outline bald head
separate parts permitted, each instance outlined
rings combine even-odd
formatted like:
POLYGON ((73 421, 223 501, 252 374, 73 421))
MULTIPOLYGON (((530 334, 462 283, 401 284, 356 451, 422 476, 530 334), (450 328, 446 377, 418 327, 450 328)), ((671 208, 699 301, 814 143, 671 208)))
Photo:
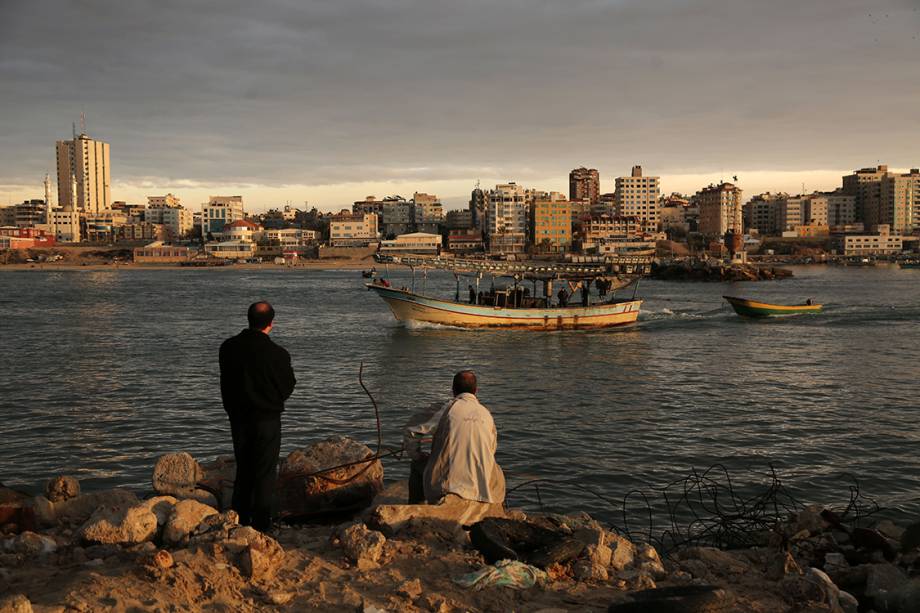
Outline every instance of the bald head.
POLYGON ((267 302, 262 301, 251 304, 248 310, 247 315, 248 322, 251 329, 267 332, 271 328, 275 313, 273 307, 267 302))
POLYGON ((452 386, 454 397, 464 393, 476 394, 477 390, 477 379, 475 373, 471 370, 465 370, 457 373, 453 379, 453 386, 452 386))

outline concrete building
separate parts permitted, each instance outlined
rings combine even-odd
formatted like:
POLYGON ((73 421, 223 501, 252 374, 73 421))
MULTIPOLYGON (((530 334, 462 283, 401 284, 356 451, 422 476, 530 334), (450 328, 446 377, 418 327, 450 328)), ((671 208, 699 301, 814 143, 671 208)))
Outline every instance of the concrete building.
POLYGON ((385 201, 383 205, 383 219, 386 220, 382 227, 383 233, 385 237, 390 238, 410 232, 414 228, 413 219, 413 209, 411 204, 403 199, 397 199, 385 201))
POLYGON ((311 246, 317 241, 317 231, 298 228, 284 228, 282 229, 265 229, 262 234, 262 239, 266 241, 276 242, 284 250, 292 250, 298 247, 311 246))
POLYGON ((572 170, 569 174, 569 201, 579 201, 586 200, 590 203, 594 203, 598 201, 600 196, 599 179, 599 174, 598 170, 581 167, 572 170))
POLYGON ((176 208, 181 207, 181 203, 180 198, 168 192, 165 196, 147 196, 147 208, 176 208))
POLYGON ((166 229, 163 225, 144 221, 127 223, 117 227, 115 231, 115 237, 117 241, 136 241, 143 240, 164 241, 168 238, 166 229))
POLYGON ((367 246, 378 241, 378 224, 377 215, 373 213, 354 214, 344 210, 338 214, 331 217, 330 224, 330 247, 354 247, 367 246))
POLYGON ((156 241, 143 247, 138 247, 133 250, 133 257, 135 263, 143 264, 148 263, 152 264, 175 263, 181 263, 189 260, 191 256, 190 248, 184 246, 168 245, 160 241, 156 241))
POLYGON ((742 213, 742 190, 731 183, 724 182, 718 185, 710 185, 696 193, 695 198, 699 208, 699 232, 710 238, 722 238, 727 231, 731 230, 739 234, 743 232, 742 213))
POLYGON ((883 224, 877 228, 877 234, 863 235, 846 234, 837 237, 837 244, 839 253, 845 256, 891 255, 900 253, 903 249, 903 237, 899 235, 892 235, 889 226, 883 224))
POLYGON ((873 168, 863 168, 843 177, 843 193, 856 197, 857 221, 861 221, 867 226, 888 225, 894 233, 910 232, 915 228, 916 209, 920 201, 920 194, 915 190, 920 181, 920 169, 913 169, 907 174, 900 174, 889 171, 887 165, 879 165, 873 168))
POLYGON ((633 166, 630 177, 617 177, 616 182, 615 197, 616 215, 622 217, 636 217, 643 221, 650 222, 657 225, 659 221, 658 207, 660 190, 660 178, 656 176, 643 176, 642 166, 633 166))
POLYGON ((439 253, 441 244, 441 236, 438 234, 416 232, 401 235, 389 240, 382 240, 378 251, 382 254, 421 254, 436 255, 439 253))
POLYGON ((155 206, 146 208, 144 216, 145 221, 156 224, 160 224, 164 226, 171 240, 175 240, 186 236, 194 227, 193 213, 189 210, 182 207, 166 207, 155 206))
POLYGON ((500 184, 488 192, 485 213, 485 232, 489 252, 493 254, 510 254, 523 253, 526 248, 526 239, 529 227, 528 219, 529 209, 526 200, 526 192, 525 188, 513 182, 505 184, 500 184))
POLYGON ((530 240, 535 249, 546 252, 554 252, 565 251, 571 247, 572 239, 572 228, 571 209, 568 201, 560 192, 538 193, 530 207, 530 240))
POLYGON ((92 213, 87 213, 82 216, 82 221, 85 233, 85 238, 87 241, 104 243, 117 240, 119 228, 127 223, 127 218, 123 212, 111 209, 92 213))
POLYGON ((384 213, 384 201, 380 200, 377 200, 375 196, 371 195, 360 201, 353 202, 352 211, 355 214, 360 214, 373 213, 378 215, 378 221, 381 225, 386 223, 384 213))
POLYGON ((33 199, 21 203, 4 207, 0 211, 0 226, 14 226, 22 228, 32 227, 46 223, 47 213, 47 208, 45 200, 33 199))
POLYGON ((252 258, 256 255, 257 246, 254 242, 248 241, 222 241, 218 242, 210 242, 205 244, 205 252, 208 256, 225 259, 247 259, 252 258))
POLYGON ((412 205, 413 227, 415 232, 435 234, 439 233, 439 227, 444 219, 443 207, 440 201, 436 195, 417 192, 413 196, 412 205))
POLYGON ((263 230, 260 225, 245 219, 239 219, 224 226, 221 235, 224 240, 257 242, 261 239, 263 230))
POLYGON ((449 230, 458 230, 473 229, 473 216, 471 211, 467 209, 460 209, 458 210, 452 210, 447 212, 445 218, 445 227, 449 230))
POLYGON ((472 220, 472 227, 481 230, 483 229, 487 198, 485 192, 480 187, 477 181, 477 186, 472 190, 470 199, 468 205, 472 220))
POLYGON ((86 213, 98 213, 111 208, 110 148, 108 143, 92 139, 82 132, 78 137, 75 133, 73 140, 57 141, 56 146, 58 192, 59 203, 66 211, 72 207, 86 213))
POLYGON ((211 196, 208 203, 202 204, 201 221, 202 236, 205 241, 212 239, 221 239, 224 227, 235 221, 244 219, 245 215, 243 201, 241 196, 211 196))
POLYGON ((466 230, 450 231, 448 235, 447 247, 450 252, 456 254, 463 254, 480 253, 484 251, 484 244, 481 231, 477 229, 470 229, 466 230))
POLYGON ((777 233, 778 224, 777 219, 777 201, 790 197, 785 193, 776 193, 766 192, 753 196, 751 200, 742 206, 743 218, 743 225, 745 232, 757 231, 760 235, 772 235, 777 233))
POLYGON ((51 214, 51 221, 49 225, 55 236, 57 242, 65 242, 78 243, 82 240, 83 236, 81 229, 80 213, 75 210, 70 210, 54 209, 51 214))

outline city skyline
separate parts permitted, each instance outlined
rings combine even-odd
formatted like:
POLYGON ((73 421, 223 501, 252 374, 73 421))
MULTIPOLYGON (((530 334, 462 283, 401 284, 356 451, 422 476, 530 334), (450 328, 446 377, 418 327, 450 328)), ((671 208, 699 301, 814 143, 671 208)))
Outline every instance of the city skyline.
POLYGON ((724 0, 706 0, 675 7, 658 2, 574 2, 535 9, 516 1, 475 5, 349 2, 328 6, 273 5, 269 8, 222 9, 203 1, 177 10, 156 5, 63 7, 46 2, 8 2, 0 11, 0 78, 4 83, 0 121, 0 204, 41 196, 41 177, 54 171, 53 142, 69 138, 71 124, 85 110, 88 134, 112 146, 112 199, 141 203, 148 195, 173 192, 191 207, 214 195, 241 194, 254 212, 289 202, 334 211, 368 195, 438 193, 447 208, 463 207, 476 180, 489 186, 512 180, 541 190, 567 192, 567 172, 582 165, 600 170, 601 192, 613 192, 614 180, 637 164, 661 179, 661 193, 692 193, 710 183, 738 175, 745 192, 831 190, 845 173, 880 163, 902 171, 916 165, 914 101, 920 96, 920 83, 907 77, 920 50, 920 13, 910 3, 891 0, 868 8, 862 3, 759 3, 746 7, 724 0))

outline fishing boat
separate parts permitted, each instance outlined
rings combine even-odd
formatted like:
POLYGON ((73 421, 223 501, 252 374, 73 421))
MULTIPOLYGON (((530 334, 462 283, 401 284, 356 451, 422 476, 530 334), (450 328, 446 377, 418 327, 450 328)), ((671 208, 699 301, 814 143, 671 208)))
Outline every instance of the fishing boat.
POLYGON ((364 285, 383 299, 398 321, 420 322, 465 328, 502 328, 538 330, 590 329, 614 327, 634 323, 638 318, 642 301, 633 296, 627 299, 616 299, 614 291, 639 278, 628 280, 610 276, 606 268, 597 264, 542 264, 536 267, 515 263, 481 261, 467 262, 424 261, 413 259, 401 263, 413 267, 423 266, 452 270, 457 280, 457 289, 453 300, 430 296, 407 287, 393 288, 386 279, 379 278, 364 285), (553 282, 569 288, 595 285, 599 279, 604 290, 597 293, 598 301, 585 305, 583 301, 573 300, 573 304, 553 304, 552 295, 553 282), (484 269, 494 277, 511 277, 515 281, 507 287, 497 289, 493 286, 486 292, 477 291, 484 269), (472 274, 476 284, 468 301, 460 301, 460 279, 462 273, 472 274), (519 283, 526 280, 534 283, 534 296, 519 283), (544 281, 543 296, 536 296, 537 281, 544 281))
POLYGON ((899 267, 902 269, 920 269, 920 260, 916 260, 914 261, 903 261, 899 262, 899 267))
POLYGON ((732 307, 739 316, 757 318, 820 312, 822 308, 822 304, 786 305, 780 305, 760 302, 736 297, 722 296, 732 307))

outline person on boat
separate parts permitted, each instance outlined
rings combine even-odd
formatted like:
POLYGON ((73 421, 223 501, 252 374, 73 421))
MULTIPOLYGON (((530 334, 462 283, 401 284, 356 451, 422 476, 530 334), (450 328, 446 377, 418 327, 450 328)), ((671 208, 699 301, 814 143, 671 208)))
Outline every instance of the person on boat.
POLYGON ((249 327, 224 342, 219 349, 220 386, 223 405, 230 421, 236 468, 232 507, 238 513, 240 523, 264 532, 272 528, 271 512, 281 441, 281 417, 285 402, 293 392, 296 382, 289 353, 270 339, 275 313, 269 302, 257 302, 250 306, 247 313, 249 327))
POLYGON ((811 306, 813 303, 811 298, 810 298, 806 300, 806 305, 811 306))
POLYGON ((477 299, 477 295, 475 290, 472 284, 469 284, 468 287, 469 296, 469 300, 470 304, 476 304, 477 299))
POLYGON ((582 281, 581 291, 582 297, 582 307, 589 307, 590 287, 590 280, 586 280, 582 281))
POLYGON ((452 386, 454 398, 444 409, 434 433, 431 453, 424 470, 423 481, 425 498, 429 504, 439 504, 447 498, 456 497, 467 501, 490 504, 503 504, 505 497, 505 481, 503 473, 495 459, 497 447, 497 432, 491 413, 481 404, 476 396, 478 389, 477 378, 472 370, 463 370, 454 375, 452 386))
POLYGON ((559 305, 561 307, 566 307, 568 299, 568 293, 564 287, 562 287, 557 294, 559 305))

